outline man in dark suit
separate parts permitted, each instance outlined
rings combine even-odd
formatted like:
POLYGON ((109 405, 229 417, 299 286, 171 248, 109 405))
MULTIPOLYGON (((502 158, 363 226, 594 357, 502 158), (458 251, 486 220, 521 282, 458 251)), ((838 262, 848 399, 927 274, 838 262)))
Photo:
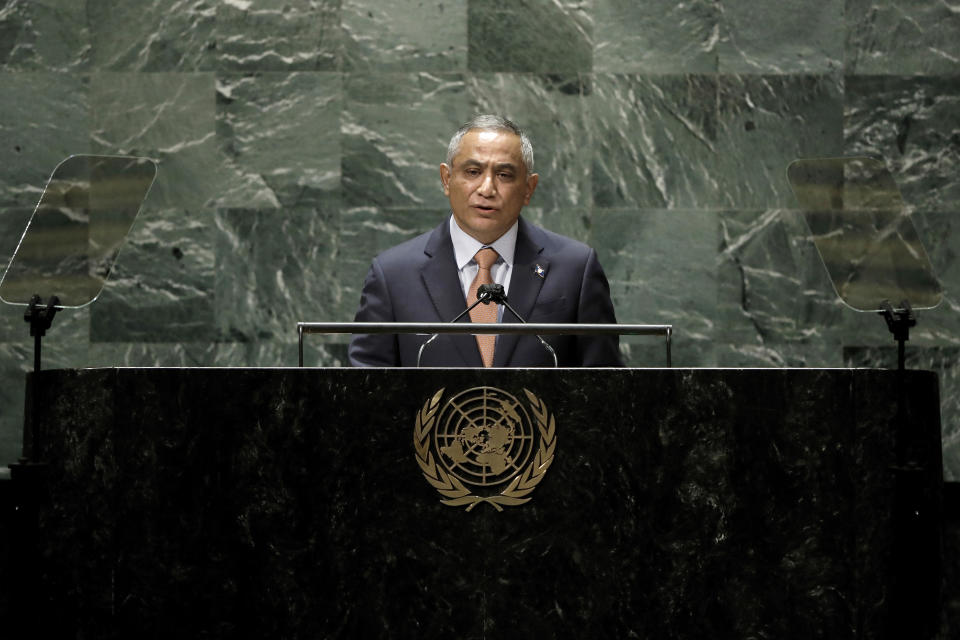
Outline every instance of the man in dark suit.
MULTIPOLYGON (((465 124, 451 139, 446 162, 440 165, 441 180, 453 214, 431 231, 377 255, 366 278, 356 322, 449 322, 476 299, 478 284, 497 283, 505 286, 509 304, 529 323, 616 323, 609 287, 594 250, 581 243, 530 224, 520 217, 521 208, 529 203, 539 180, 533 169, 533 151, 527 136, 514 123, 498 116, 483 115, 465 124)), ((502 335, 498 337, 442 334, 424 350, 420 366, 459 367, 514 367, 553 366, 553 358, 534 336, 502 335)), ((416 366, 418 352, 426 337, 417 335, 357 334, 349 346, 349 360, 355 366, 416 366)), ((556 352, 560 366, 622 366, 617 336, 546 336, 556 352)), ((520 322, 506 308, 481 304, 469 315, 472 322, 520 322)))

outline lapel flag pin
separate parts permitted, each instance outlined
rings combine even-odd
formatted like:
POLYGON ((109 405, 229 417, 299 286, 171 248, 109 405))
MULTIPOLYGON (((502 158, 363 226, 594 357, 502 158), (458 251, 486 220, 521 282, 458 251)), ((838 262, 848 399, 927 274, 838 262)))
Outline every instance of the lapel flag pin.
POLYGON ((544 268, 540 265, 536 264, 534 270, 536 274, 537 275, 541 278, 545 278, 545 272, 544 268))

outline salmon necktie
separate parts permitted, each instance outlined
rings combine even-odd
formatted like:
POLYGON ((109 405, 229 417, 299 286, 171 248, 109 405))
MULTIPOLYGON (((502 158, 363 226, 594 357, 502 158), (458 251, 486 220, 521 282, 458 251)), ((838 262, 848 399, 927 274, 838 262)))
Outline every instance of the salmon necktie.
MULTIPOLYGON (((480 285, 493 283, 491 268, 499 258, 499 254, 492 248, 486 247, 476 253, 474 259, 479 266, 478 272, 469 289, 467 302, 469 306, 476 302, 478 289, 480 285)), ((494 303, 476 305, 470 312, 470 318, 473 323, 496 323, 498 313, 498 305, 494 303)), ((475 335, 484 367, 491 367, 493 362, 496 335, 475 335)))

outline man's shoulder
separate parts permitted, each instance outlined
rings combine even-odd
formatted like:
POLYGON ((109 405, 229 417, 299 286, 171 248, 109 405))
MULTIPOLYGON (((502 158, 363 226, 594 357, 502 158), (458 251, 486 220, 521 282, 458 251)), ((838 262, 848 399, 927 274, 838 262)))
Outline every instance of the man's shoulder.
POLYGON ((567 236, 549 230, 529 222, 522 222, 522 231, 527 234, 531 241, 542 246, 547 253, 558 253, 560 252, 587 255, 592 251, 591 247, 583 242, 567 236))
POLYGON ((392 265, 398 263, 408 263, 412 260, 418 260, 425 259, 427 247, 431 244, 431 239, 442 227, 436 227, 415 237, 388 248, 377 255, 376 259, 381 265, 386 266, 392 265))

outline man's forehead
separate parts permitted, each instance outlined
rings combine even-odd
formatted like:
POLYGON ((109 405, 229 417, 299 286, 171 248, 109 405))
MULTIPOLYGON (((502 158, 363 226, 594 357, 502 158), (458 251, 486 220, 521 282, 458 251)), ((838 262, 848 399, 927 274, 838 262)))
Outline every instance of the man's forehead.
POLYGON ((462 160, 475 159, 473 153, 477 147, 487 148, 487 145, 496 145, 514 157, 518 161, 522 161, 522 153, 520 137, 510 131, 490 130, 478 130, 474 129, 467 132, 461 140, 460 147, 457 154, 457 158, 462 160))

